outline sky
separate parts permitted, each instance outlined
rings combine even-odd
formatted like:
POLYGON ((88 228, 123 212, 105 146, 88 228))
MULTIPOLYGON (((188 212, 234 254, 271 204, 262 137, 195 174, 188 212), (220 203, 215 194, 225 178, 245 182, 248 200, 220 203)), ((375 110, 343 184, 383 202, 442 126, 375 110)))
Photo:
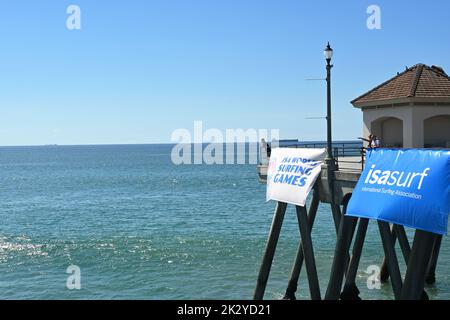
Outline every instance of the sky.
POLYGON ((351 141, 362 134, 362 113, 350 104, 351 100, 416 63, 440 66, 450 72, 450 2, 446 0, 423 1, 401 0, 292 1, 288 0, 95 0, 0 0, 0 145, 168 143, 174 130, 185 128, 193 133, 194 121, 202 120, 204 129, 280 129, 280 138, 306 140, 326 140, 326 120, 306 118, 324 116, 326 111, 326 81, 309 81, 305 79, 326 77, 323 50, 328 40, 334 50, 332 78, 333 139, 351 141), (69 30, 66 26, 68 6, 73 4, 81 9, 81 30, 69 30), (367 7, 377 4, 381 11, 381 29, 369 29, 367 7))

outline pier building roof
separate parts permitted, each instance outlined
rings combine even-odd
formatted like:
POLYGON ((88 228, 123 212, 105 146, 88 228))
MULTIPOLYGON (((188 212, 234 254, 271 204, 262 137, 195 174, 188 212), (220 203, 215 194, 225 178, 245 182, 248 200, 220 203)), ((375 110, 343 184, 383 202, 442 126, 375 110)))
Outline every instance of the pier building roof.
POLYGON ((435 66, 428 66, 424 64, 416 64, 376 87, 350 102, 354 105, 353 106, 359 108, 388 105, 395 105, 423 103, 450 103, 450 78, 441 67, 435 66))

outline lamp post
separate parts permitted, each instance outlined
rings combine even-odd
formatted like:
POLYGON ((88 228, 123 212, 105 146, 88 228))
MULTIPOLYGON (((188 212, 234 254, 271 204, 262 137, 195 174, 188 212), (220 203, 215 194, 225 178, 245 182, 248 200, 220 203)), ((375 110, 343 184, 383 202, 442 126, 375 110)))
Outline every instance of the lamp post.
POLYGON ((326 66, 327 74, 326 80, 327 84, 327 117, 326 115, 327 123, 327 156, 325 160, 327 165, 329 169, 333 170, 335 166, 333 154, 332 149, 332 136, 331 113, 331 68, 334 66, 330 63, 333 55, 333 50, 330 46, 329 41, 324 51, 325 56, 327 64, 326 66))

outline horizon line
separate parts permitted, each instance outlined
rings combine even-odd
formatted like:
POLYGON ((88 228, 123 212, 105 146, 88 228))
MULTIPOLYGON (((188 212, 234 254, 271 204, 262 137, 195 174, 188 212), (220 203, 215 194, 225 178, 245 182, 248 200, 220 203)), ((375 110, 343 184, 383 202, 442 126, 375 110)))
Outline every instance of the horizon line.
MULTIPOLYGON (((12 145, 0 145, 0 148, 13 147, 56 147, 61 146, 59 147, 70 146, 121 146, 132 145, 136 146, 143 145, 177 145, 177 142, 156 142, 152 143, 103 143, 69 144, 34 144, 12 145)), ((303 141, 297 141, 300 143, 326 143, 326 140, 305 140, 303 141)), ((343 139, 341 140, 334 140, 333 143, 336 143, 352 141, 360 141, 357 139, 343 139)), ((232 142, 223 142, 223 144, 234 143, 258 143, 261 141, 249 141, 241 142, 236 141, 232 142)), ((203 144, 210 144, 216 142, 203 142, 203 144)), ((196 144, 198 143, 191 142, 191 144, 196 144)), ((282 140, 290 140, 288 139, 279 139, 282 140)))

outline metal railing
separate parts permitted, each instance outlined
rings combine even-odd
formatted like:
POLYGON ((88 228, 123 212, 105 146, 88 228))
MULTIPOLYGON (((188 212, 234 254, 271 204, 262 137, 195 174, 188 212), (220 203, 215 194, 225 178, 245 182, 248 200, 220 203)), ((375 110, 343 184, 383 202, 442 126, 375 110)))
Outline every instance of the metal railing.
POLYGON ((340 153, 338 149, 334 149, 334 157, 337 164, 343 164, 339 167, 343 167, 346 165, 352 165, 356 164, 355 169, 359 167, 360 167, 361 172, 364 168, 365 158, 365 149, 362 147, 357 147, 353 148, 350 148, 344 149, 340 153), (349 158, 352 157, 353 159, 349 158))
MULTIPOLYGON (((341 167, 346 167, 350 166, 355 168, 357 170, 359 167, 362 171, 364 167, 365 158, 365 154, 363 146, 361 142, 357 141, 350 141, 348 142, 333 142, 332 145, 333 151, 333 155, 335 159, 337 165, 341 164, 340 168, 341 167)), ((280 147, 301 148, 327 148, 327 142, 295 142, 293 143, 281 144, 280 147)))

